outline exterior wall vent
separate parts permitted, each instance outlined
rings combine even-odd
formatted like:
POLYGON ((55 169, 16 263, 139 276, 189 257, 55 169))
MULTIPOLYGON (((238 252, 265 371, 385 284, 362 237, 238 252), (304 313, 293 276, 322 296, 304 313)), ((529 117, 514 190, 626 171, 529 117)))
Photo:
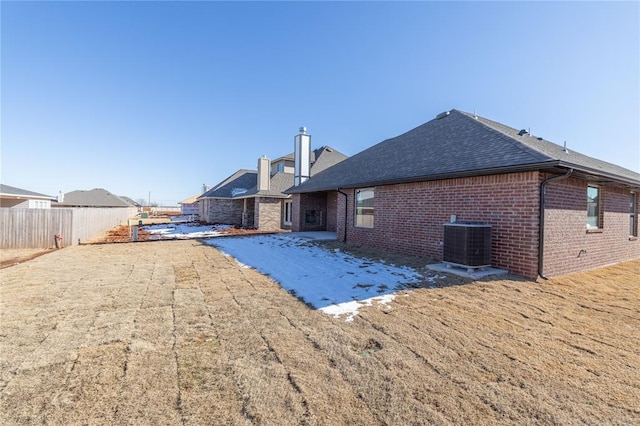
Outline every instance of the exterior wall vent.
POLYGON ((478 268, 491 266, 491 225, 479 223, 466 222, 444 223, 444 247, 443 262, 457 266, 461 266, 469 268, 478 268))

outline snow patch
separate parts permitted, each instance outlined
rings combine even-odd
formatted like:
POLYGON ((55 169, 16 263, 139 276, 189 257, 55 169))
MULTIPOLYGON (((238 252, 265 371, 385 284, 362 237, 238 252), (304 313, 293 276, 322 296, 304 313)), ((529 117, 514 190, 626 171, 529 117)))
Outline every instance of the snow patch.
POLYGON ((191 223, 169 223, 165 224, 145 225, 141 229, 148 231, 151 235, 149 239, 151 240, 170 239, 187 239, 212 237, 221 235, 221 231, 232 227, 229 225, 202 225, 191 223))
POLYGON ((347 322, 352 322, 357 314, 360 307, 365 306, 373 306, 373 302, 377 302, 377 305, 387 305, 396 298, 395 294, 389 294, 385 295, 367 299, 341 303, 327 306, 319 309, 319 310, 336 318, 340 318, 341 316, 346 315, 345 320, 347 322))
POLYGON ((302 239, 286 235, 269 235, 228 238, 212 238, 204 242, 219 249, 224 253, 233 257, 243 265, 247 265, 268 276, 276 282, 284 289, 308 305, 325 313, 340 317, 345 315, 347 321, 352 321, 362 306, 370 306, 374 303, 379 304, 388 304, 394 299, 396 291, 412 287, 426 278, 413 269, 355 257, 338 250, 329 250, 312 244, 302 239))

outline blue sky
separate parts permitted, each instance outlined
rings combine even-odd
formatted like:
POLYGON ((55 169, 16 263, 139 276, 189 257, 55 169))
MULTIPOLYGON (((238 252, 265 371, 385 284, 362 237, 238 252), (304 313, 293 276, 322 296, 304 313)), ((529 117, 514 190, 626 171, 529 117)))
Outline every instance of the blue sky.
POLYGON ((636 2, 122 2, 1 2, 1 177, 4 184, 53 195, 78 189, 102 188, 134 198, 170 205, 198 193, 203 183, 214 185, 240 168, 255 169, 259 156, 274 158, 293 151, 293 138, 300 126, 308 126, 314 148, 327 144, 349 155, 415 127, 454 107, 518 128, 530 128, 532 133, 581 152, 640 172, 640 5, 636 2))

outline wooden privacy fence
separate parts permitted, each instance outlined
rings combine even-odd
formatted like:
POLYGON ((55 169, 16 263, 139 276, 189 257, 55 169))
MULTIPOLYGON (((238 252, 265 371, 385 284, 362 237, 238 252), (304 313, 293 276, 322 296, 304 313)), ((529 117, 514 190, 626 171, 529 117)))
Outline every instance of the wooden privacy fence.
POLYGON ((78 244, 78 240, 82 241, 95 236, 116 226, 126 223, 129 218, 134 217, 137 213, 137 207, 129 208, 63 208, 41 209, 13 208, 0 208, 0 248, 55 248, 55 236, 59 233, 65 246, 78 244))

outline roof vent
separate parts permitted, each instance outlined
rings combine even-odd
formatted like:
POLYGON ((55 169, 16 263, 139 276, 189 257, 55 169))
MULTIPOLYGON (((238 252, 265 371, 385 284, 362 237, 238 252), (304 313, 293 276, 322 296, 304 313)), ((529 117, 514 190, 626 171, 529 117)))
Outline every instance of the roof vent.
POLYGON ((448 111, 446 111, 441 113, 436 116, 436 119, 439 120, 448 116, 451 113, 448 111))
POLYGON ((525 129, 521 129, 518 134, 519 136, 523 136, 529 134, 529 131, 525 129))
POLYGON ((567 154, 569 154, 569 152, 566 145, 566 141, 564 141, 563 152, 567 154))

